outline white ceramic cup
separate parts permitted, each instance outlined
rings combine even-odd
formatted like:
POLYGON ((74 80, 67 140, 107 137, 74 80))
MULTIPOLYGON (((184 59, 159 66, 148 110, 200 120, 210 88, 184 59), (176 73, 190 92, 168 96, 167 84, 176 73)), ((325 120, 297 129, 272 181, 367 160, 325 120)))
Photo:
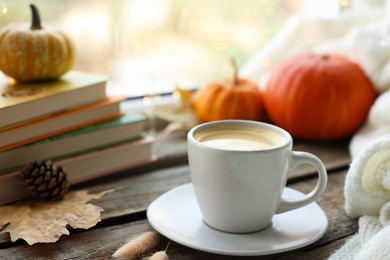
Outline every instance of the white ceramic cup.
POLYGON ((315 156, 309 153, 292 151, 292 137, 288 132, 276 126, 260 122, 241 120, 227 120, 207 123, 196 126, 188 132, 188 155, 192 182, 198 204, 204 220, 210 227, 222 231, 233 233, 246 233, 258 231, 268 226, 271 222, 274 215, 305 206, 312 202, 322 194, 326 188, 327 182, 327 172, 322 162, 315 156), (302 198, 296 199, 286 199, 281 197, 287 181, 288 173, 301 164, 312 164, 317 170, 319 179, 313 190, 302 198), (229 135, 229 131, 233 131, 233 143, 227 146, 222 142, 222 148, 215 144, 209 144, 205 141, 225 138, 224 134, 229 135), (271 142, 271 147, 266 148, 262 147, 258 148, 249 143, 249 150, 242 146, 248 138, 252 141, 261 143, 263 138, 266 142, 271 142), (237 133, 240 140, 234 140, 237 133))

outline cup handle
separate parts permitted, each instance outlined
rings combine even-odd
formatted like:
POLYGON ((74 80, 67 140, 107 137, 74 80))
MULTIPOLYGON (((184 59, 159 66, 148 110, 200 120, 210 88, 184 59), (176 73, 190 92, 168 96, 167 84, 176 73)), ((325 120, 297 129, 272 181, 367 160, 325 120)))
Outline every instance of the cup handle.
POLYGON ((297 167, 298 165, 303 164, 310 164, 314 166, 317 170, 318 174, 318 180, 316 185, 314 189, 310 193, 306 194, 303 198, 297 199, 288 199, 282 198, 282 200, 278 210, 277 209, 277 214, 292 210, 306 205, 312 202, 324 192, 326 188, 327 184, 327 172, 325 167, 319 158, 312 154, 305 152, 299 152, 293 151, 292 154, 290 171, 297 167))

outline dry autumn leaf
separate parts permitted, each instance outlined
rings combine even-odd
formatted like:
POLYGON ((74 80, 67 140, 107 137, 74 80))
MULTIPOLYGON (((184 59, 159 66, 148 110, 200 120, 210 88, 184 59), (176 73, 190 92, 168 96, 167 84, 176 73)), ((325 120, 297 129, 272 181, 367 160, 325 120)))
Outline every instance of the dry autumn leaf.
POLYGON ((89 194, 86 190, 68 193, 63 200, 53 202, 27 201, 20 202, 16 204, 8 205, 0 207, 0 233, 10 232, 11 241, 15 242, 19 238, 23 239, 30 245, 37 243, 46 243, 55 242, 63 235, 69 235, 69 230, 65 227, 68 225, 74 228, 80 228, 87 229, 97 224, 101 219, 101 214, 102 208, 86 202, 91 200, 100 198, 113 190, 109 190, 94 194, 89 194))
POLYGON ((191 103, 192 98, 193 94, 191 90, 187 89, 185 89, 177 87, 174 91, 173 94, 174 97, 179 99, 183 105, 190 105, 191 103))

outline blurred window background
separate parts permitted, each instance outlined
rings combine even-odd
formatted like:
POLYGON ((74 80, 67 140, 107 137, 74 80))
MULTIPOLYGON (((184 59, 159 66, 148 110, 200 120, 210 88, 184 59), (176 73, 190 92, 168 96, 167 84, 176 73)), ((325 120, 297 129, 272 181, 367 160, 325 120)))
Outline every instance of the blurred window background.
MULTIPOLYGON (((234 56, 238 65, 242 65, 272 37, 283 25, 290 16, 303 11, 311 13, 322 12, 339 12, 341 3, 349 1, 329 0, 49 0, 35 0, 34 3, 39 9, 42 21, 56 26, 73 38, 77 49, 77 59, 74 69, 110 75, 109 89, 112 94, 122 94, 130 97, 156 93, 170 92, 177 86, 184 88, 195 88, 212 79, 229 73, 229 59, 234 56)), ((1 12, 0 27, 10 23, 21 22, 30 23, 31 17, 29 5, 32 1, 18 0, 0 1, 1 12)))

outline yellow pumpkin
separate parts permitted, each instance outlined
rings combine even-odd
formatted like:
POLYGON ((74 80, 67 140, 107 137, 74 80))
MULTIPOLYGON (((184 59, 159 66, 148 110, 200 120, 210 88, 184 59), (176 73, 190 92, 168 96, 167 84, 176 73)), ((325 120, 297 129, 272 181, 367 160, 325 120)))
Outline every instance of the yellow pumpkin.
POLYGON ((26 24, 11 24, 7 26, 0 31, 0 69, 7 75, 18 81, 24 82, 28 82, 54 79, 58 78, 72 68, 75 58, 75 49, 73 44, 69 38, 63 33, 55 28, 48 25, 42 26, 37 8, 33 5, 30 5, 32 12, 32 25, 26 24))

